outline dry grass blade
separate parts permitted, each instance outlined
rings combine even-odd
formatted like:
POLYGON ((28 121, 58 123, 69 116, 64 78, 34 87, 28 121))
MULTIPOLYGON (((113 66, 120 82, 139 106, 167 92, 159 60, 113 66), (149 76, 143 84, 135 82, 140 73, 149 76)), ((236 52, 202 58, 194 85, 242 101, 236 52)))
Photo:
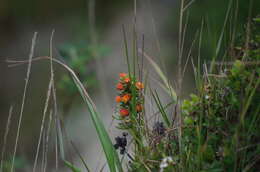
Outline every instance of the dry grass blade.
POLYGON ((128 73, 131 74, 131 67, 129 59, 128 47, 127 42, 127 38, 125 29, 124 25, 122 25, 123 39, 124 37, 123 41, 124 39, 124 46, 126 58, 127 63, 128 67, 128 73))
MULTIPOLYGON (((183 43, 185 36, 185 30, 183 30, 183 25, 184 7, 184 0, 181 0, 180 10, 179 25, 178 51, 178 87, 177 92, 178 90, 177 101, 177 125, 181 126, 178 129, 178 134, 179 150, 181 155, 182 155, 182 117, 181 112, 182 114, 182 108, 181 110, 182 103, 180 98, 182 93, 182 62, 183 50, 182 48, 184 43, 183 43)), ((181 156, 181 161, 180 162, 181 166, 183 166, 183 161, 181 156)))
POLYGON ((37 32, 35 32, 33 37, 32 40, 31 48, 29 56, 29 61, 27 69, 27 74, 26 76, 24 90, 23 95, 21 108, 20 113, 20 117, 19 117, 17 133, 16 137, 14 150, 12 162, 11 167, 11 172, 13 172, 14 168, 14 162, 16 154, 20 132, 21 124, 23 116, 24 107, 27 91, 27 89, 29 81, 31 69, 32 58, 34 53, 35 43, 36 45, 37 32))
POLYGON ((186 61, 184 66, 183 69, 182 77, 184 77, 187 66, 189 61, 191 57, 191 53, 195 43, 197 39, 198 33, 197 31, 194 38, 194 41, 193 39, 192 43, 190 47, 186 61))
POLYGON ((1 156, 0 172, 4 171, 3 170, 3 163, 6 146, 7 138, 9 132, 11 121, 13 110, 13 106, 11 106, 9 110, 9 113, 7 122, 6 126, 5 131, 3 142, 3 146, 1 156))
POLYGON ((244 168, 242 172, 246 172, 250 170, 253 166, 260 162, 260 156, 258 156, 256 157, 252 160, 250 164, 249 164, 244 168))
MULTIPOLYGON (((40 148, 41 141, 42 139, 42 135, 45 122, 46 115, 48 108, 50 98, 51 94, 52 86, 53 86, 54 78, 53 78, 54 76, 52 60, 50 60, 50 64, 51 70, 50 79, 47 92, 45 104, 43 114, 41 125, 40 133, 38 141, 37 149, 35 159, 33 168, 33 172, 35 172, 37 164, 38 157, 40 148)), ((50 46, 50 58, 52 58, 52 40, 54 32, 53 30, 51 37, 50 46)))
POLYGON ((51 129, 52 119, 52 114, 53 116, 52 111, 51 109, 49 117, 49 122, 46 134, 46 141, 45 150, 44 165, 43 171, 46 172, 47 165, 47 161, 48 159, 47 158, 48 154, 49 140, 50 133, 51 129))
POLYGON ((44 125, 43 133, 42 138, 42 154, 40 166, 42 166, 40 168, 38 167, 39 170, 37 170, 43 172, 44 166, 45 155, 46 151, 45 153, 46 138, 46 133, 47 135, 46 130, 46 126, 44 125))
POLYGON ((223 41, 225 30, 228 20, 228 18, 229 18, 232 5, 232 2, 234 1, 230 0, 229 3, 225 18, 225 20, 221 31, 220 36, 218 40, 216 49, 215 54, 213 57, 210 68, 210 73, 214 72, 213 71, 213 70, 215 63, 216 59, 218 56, 220 52, 222 43, 223 41))
POLYGON ((58 170, 58 145, 57 147, 58 143, 58 138, 56 137, 58 137, 56 134, 55 141, 55 169, 58 170))
POLYGON ((50 56, 50 60, 51 74, 53 79, 52 86, 52 92, 54 108, 54 113, 56 130, 55 145, 55 167, 57 171, 58 169, 58 143, 59 145, 60 151, 60 155, 63 160, 64 160, 65 156, 64 150, 63 137, 61 126, 61 123, 60 118, 58 115, 57 100, 56 96, 56 92, 54 80, 55 74, 54 76, 53 61, 53 54, 52 56, 53 50, 53 39, 55 30, 53 30, 51 35, 50 42, 50 53, 49 51, 50 56))
POLYGON ((196 0, 192 0, 183 8, 183 12, 187 10, 196 0))
POLYGON ((246 20, 248 20, 246 28, 246 34, 245 49, 245 53, 242 59, 243 60, 248 56, 249 48, 250 37, 251 31, 251 21, 250 23, 252 16, 253 0, 250 0, 249 3, 248 19, 246 20))
POLYGON ((37 149, 35 159, 34 161, 33 172, 35 172, 38 158, 40 147, 41 142, 42 138, 42 135, 45 122, 46 115, 48 108, 50 98, 51 94, 51 90, 53 82, 53 77, 51 73, 51 76, 49 84, 47 93, 46 98, 43 114, 41 125, 40 133, 38 141, 37 149))

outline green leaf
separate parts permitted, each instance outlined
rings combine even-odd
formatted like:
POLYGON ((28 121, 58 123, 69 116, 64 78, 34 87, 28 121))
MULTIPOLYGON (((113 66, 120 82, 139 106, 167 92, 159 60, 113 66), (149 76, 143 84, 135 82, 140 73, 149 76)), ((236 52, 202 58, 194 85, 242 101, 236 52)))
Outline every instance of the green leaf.
POLYGON ((258 17, 256 18, 252 19, 256 22, 260 23, 260 17, 258 17))
POLYGON ((81 172, 81 170, 80 169, 76 167, 72 164, 69 162, 65 160, 64 159, 65 166, 66 166, 71 169, 72 172, 81 172))

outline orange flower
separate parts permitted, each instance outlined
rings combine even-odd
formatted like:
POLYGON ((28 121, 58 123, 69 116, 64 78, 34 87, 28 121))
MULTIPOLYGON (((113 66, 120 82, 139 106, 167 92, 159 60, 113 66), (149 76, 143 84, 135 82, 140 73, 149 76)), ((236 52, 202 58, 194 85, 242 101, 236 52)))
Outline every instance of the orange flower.
POLYGON ((139 89, 140 90, 144 88, 144 87, 143 83, 139 82, 135 82, 137 83, 135 84, 138 90, 139 89))
POLYGON ((121 97, 120 96, 116 96, 115 100, 116 100, 117 103, 121 102, 121 97))
POLYGON ((118 90, 123 90, 124 88, 123 84, 122 83, 118 83, 116 87, 118 90))
POLYGON ((129 79, 128 77, 124 79, 125 84, 126 83, 129 83, 130 81, 130 77, 129 79))
POLYGON ((126 103, 131 99, 131 95, 129 94, 124 94, 126 95, 122 96, 121 101, 125 103, 126 103))
POLYGON ((120 109, 120 114, 123 118, 124 117, 129 115, 129 111, 126 109, 120 109))
POLYGON ((123 78, 127 76, 127 74, 125 73, 120 73, 119 76, 121 78, 123 78))
POLYGON ((138 104, 136 107, 137 112, 141 112, 143 108, 141 104, 138 104))

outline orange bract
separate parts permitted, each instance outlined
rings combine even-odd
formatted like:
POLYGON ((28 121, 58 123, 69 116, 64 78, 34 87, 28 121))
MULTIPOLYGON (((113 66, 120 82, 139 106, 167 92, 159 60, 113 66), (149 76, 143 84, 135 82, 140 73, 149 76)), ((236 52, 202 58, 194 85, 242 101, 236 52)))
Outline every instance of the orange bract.
POLYGON ((121 78, 123 78, 127 76, 127 74, 125 73, 120 73, 119 76, 121 78))
POLYGON ((129 111, 126 109, 120 109, 120 114, 123 118, 124 117, 129 115, 129 111))
POLYGON ((129 83, 130 82, 130 78, 125 78, 124 81, 125 83, 129 83))
POLYGON ((116 96, 115 100, 116 100, 117 103, 121 102, 121 97, 120 96, 116 96))
POLYGON ((137 83, 135 84, 137 88, 138 90, 139 88, 139 90, 144 88, 144 87, 143 83, 139 82, 135 82, 137 83))
POLYGON ((118 90, 123 90, 124 88, 123 84, 122 83, 118 83, 116 87, 118 90))
POLYGON ((131 95, 130 94, 126 94, 122 96, 121 101, 125 103, 126 103, 131 99, 131 95))
POLYGON ((118 103, 119 107, 119 115, 122 117, 124 117, 129 116, 134 110, 136 113, 140 113, 144 111, 144 106, 142 100, 143 100, 143 96, 142 89, 144 89, 144 84, 141 82, 136 79, 138 78, 132 77, 126 73, 119 73, 119 82, 116 86, 117 90, 118 90, 118 94, 115 98, 115 101, 118 103), (135 92, 136 93, 134 99, 135 99, 137 103, 131 102, 132 96, 135 92), (134 103, 134 105, 132 109, 132 104, 134 103))

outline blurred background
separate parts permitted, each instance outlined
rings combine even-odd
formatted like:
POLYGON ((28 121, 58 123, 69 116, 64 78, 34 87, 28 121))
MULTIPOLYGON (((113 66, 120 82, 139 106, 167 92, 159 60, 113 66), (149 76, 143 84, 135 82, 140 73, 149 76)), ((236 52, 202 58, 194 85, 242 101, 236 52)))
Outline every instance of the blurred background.
MULTIPOLYGON (((10 105, 14 106, 3 164, 7 170, 13 152, 26 74, 27 65, 8 67, 7 59, 24 60, 28 58, 31 45, 31 40, 34 32, 38 32, 34 57, 49 56, 49 43, 52 31, 55 30, 53 41, 53 56, 71 66, 84 84, 98 108, 104 122, 111 131, 111 138, 118 134, 111 124, 113 114, 116 106, 114 102, 115 92, 115 86, 120 72, 127 72, 122 29, 123 24, 126 30, 127 41, 131 49, 133 34, 134 0, 128 0, 76 0, 72 1, 66 0, 37 0, 0 0, 0 7, 0 145, 2 149, 5 130, 10 105)), ((172 83, 176 82, 177 72, 177 49, 179 14, 179 0, 143 0, 137 2, 137 25, 138 47, 142 49, 142 36, 144 36, 144 49, 163 69, 172 83)), ((59 113, 62 117, 67 135, 67 141, 72 140, 80 151, 93 171, 102 167, 104 163, 104 158, 98 140, 96 132, 90 120, 86 107, 82 102, 80 96, 65 70, 55 64, 55 84, 57 88, 57 98, 59 113)), ((40 128, 48 84, 50 77, 49 61, 42 60, 33 63, 25 105, 24 114, 15 164, 17 171, 31 171, 40 131, 40 128)), ((229 1, 225 0, 212 1, 204 0, 197 0, 189 6, 188 19, 188 25, 184 48, 186 55, 193 39, 203 23, 203 40, 201 46, 201 58, 205 62, 212 57, 222 28, 228 7, 229 1)), ((248 2, 243 0, 233 1, 232 7, 238 7, 237 23, 229 22, 227 28, 234 26, 238 33, 244 29, 250 7, 248 2)), ((183 92, 183 97, 186 97, 195 90, 192 67, 190 62, 184 77, 183 92)), ((66 147, 66 157, 77 165, 83 166, 69 143, 66 147)), ((50 145, 48 171, 54 170, 54 146, 54 142, 52 138, 50 145)), ((252 17, 260 13, 260 1, 254 0, 252 7, 252 17)), ((146 69, 150 71, 150 78, 157 79, 156 75, 149 65, 145 64, 146 69)), ((196 61, 198 50, 198 42, 195 42, 194 54, 192 58, 196 61)), ((224 36, 224 42, 228 40, 228 35, 224 36)), ((154 87, 160 90, 159 86, 155 84, 154 87)), ((187 5, 193 1, 186 1, 187 5)), ((230 13, 237 13, 234 9, 230 13)), ((60 167, 61 171, 67 171, 60 167)))

